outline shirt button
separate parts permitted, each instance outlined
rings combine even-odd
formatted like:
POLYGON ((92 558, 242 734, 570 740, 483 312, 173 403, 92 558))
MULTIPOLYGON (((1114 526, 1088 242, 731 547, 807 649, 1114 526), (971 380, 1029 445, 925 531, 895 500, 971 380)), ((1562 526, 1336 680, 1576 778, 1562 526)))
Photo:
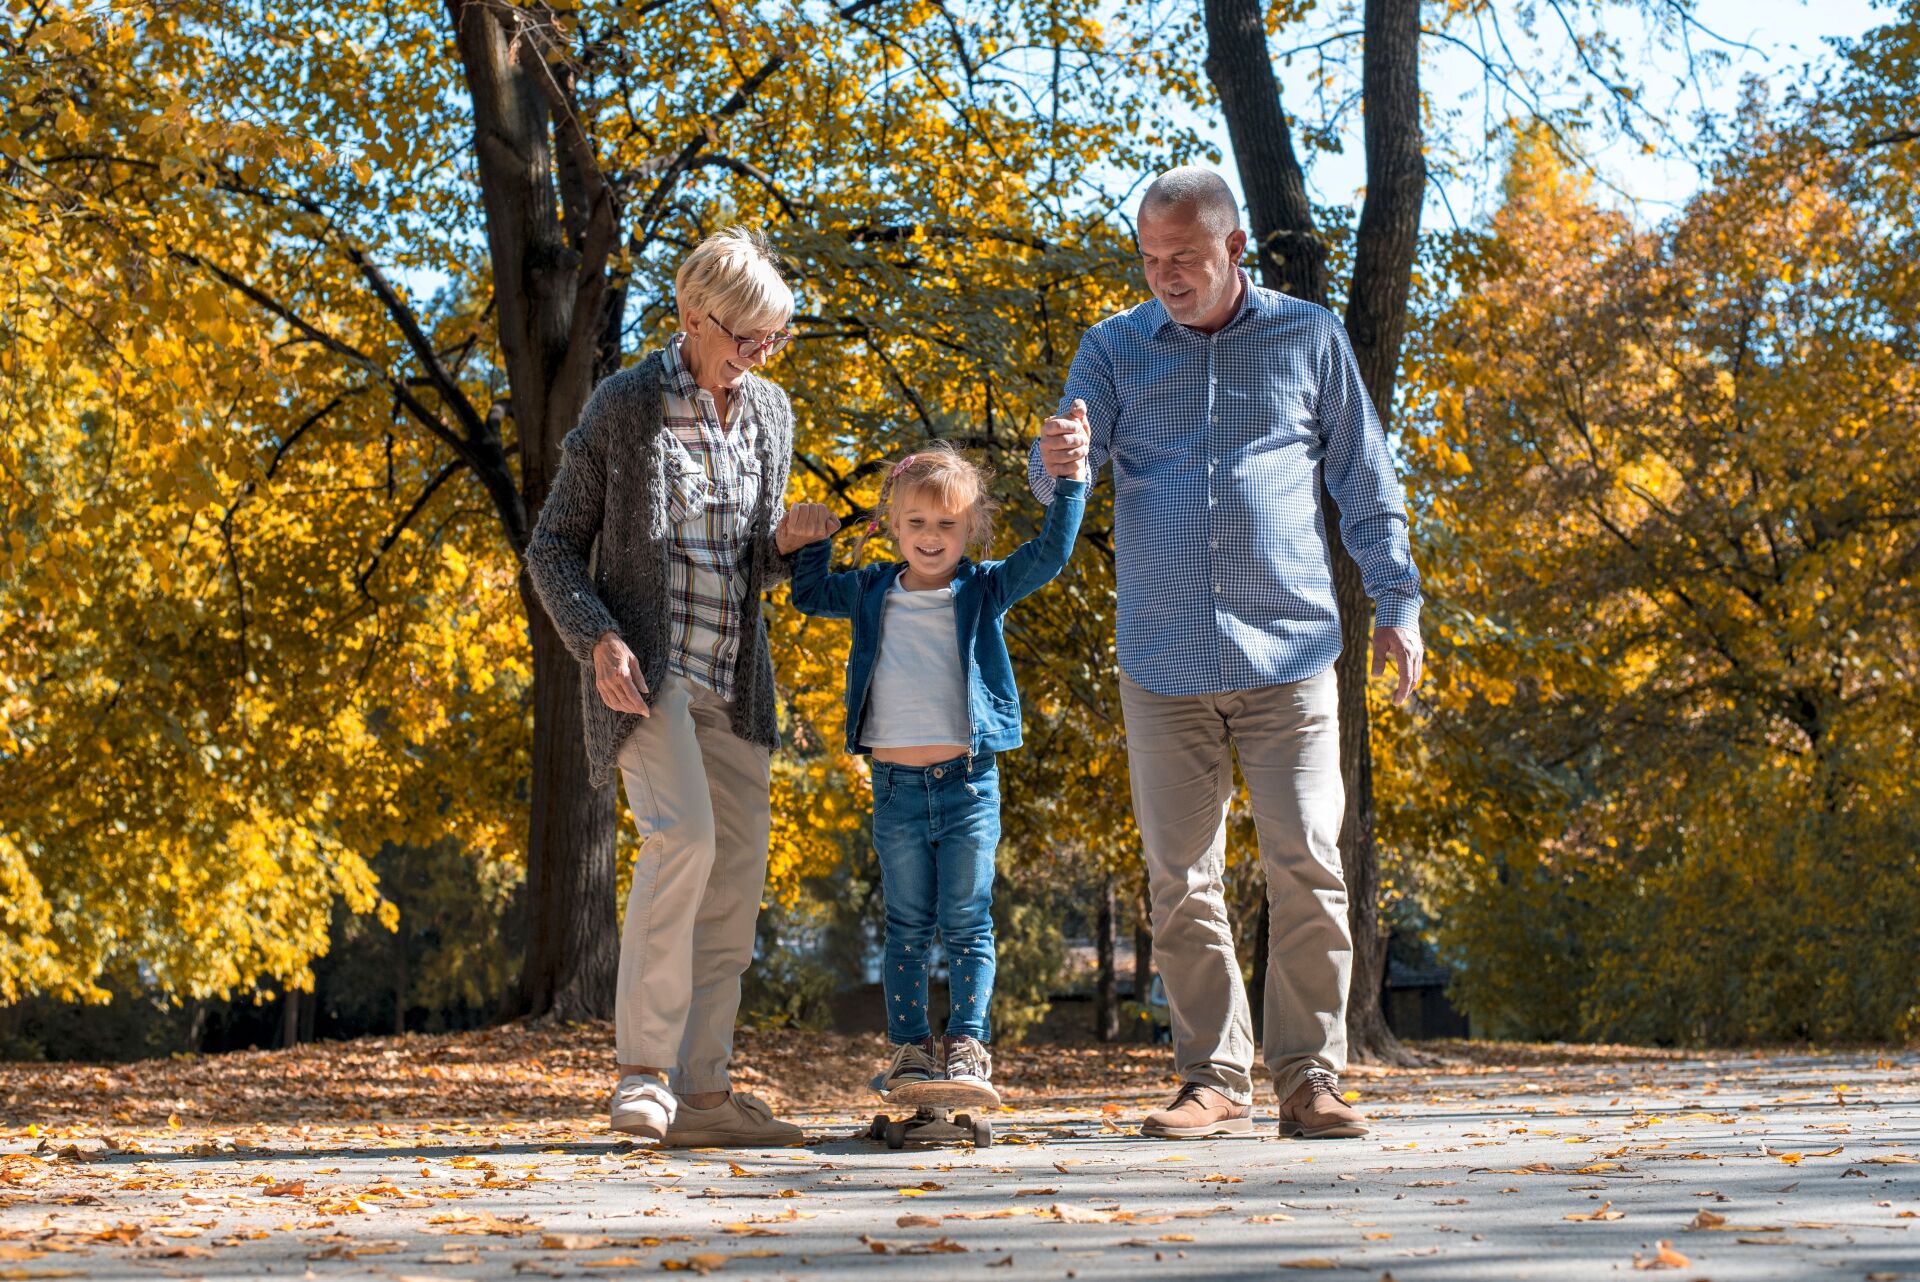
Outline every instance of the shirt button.
POLYGON ((1217 593, 1223 592, 1222 584, 1216 583, 1213 586, 1214 591, 1217 593))
POLYGON ((1219 547, 1219 541, 1216 539, 1212 539, 1209 544, 1210 548, 1217 551, 1219 547))

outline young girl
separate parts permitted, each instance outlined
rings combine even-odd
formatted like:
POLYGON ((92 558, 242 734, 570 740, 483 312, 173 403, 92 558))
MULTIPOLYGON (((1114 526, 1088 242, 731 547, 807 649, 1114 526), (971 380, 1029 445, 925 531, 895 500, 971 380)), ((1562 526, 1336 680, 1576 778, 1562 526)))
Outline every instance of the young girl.
POLYGON ((891 466, 861 547, 884 523, 904 559, 831 574, 829 537, 839 524, 822 505, 795 505, 784 522, 788 544, 807 541, 795 560, 791 599, 804 614, 854 620, 846 693, 847 751, 872 755, 872 839, 880 864, 885 905, 884 986, 889 1042, 896 1049, 878 1084, 898 1103, 913 1105, 997 1105, 987 1050, 995 961, 991 893, 1000 824, 996 753, 1021 745, 1020 702, 1001 626, 1008 607, 1053 579, 1069 557, 1085 505, 1084 464, 1066 465, 1040 535, 1000 561, 970 561, 966 548, 989 544, 993 511, 985 473, 944 442, 934 442, 891 466), (944 1044, 931 1034, 928 1005, 928 966, 936 926, 942 938, 949 970, 950 1009, 944 1044))

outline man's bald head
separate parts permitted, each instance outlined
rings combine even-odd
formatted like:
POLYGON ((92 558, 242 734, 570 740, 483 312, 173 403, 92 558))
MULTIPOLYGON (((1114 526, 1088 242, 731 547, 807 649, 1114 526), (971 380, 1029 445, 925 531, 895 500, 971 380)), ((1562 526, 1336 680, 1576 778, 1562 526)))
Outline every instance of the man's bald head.
POLYGON ((1163 173, 1150 184, 1142 198, 1140 208, 1140 220, 1186 215, 1195 218, 1217 235, 1224 236, 1236 230, 1239 224, 1238 204, 1225 180, 1212 170, 1196 166, 1182 166, 1163 173))
POLYGON ((1247 242, 1246 233, 1239 228, 1237 202, 1219 174, 1199 167, 1180 167, 1159 176, 1142 197, 1136 232, 1143 272, 1150 290, 1172 320, 1202 332, 1215 333, 1233 317, 1243 294, 1239 262, 1247 242))

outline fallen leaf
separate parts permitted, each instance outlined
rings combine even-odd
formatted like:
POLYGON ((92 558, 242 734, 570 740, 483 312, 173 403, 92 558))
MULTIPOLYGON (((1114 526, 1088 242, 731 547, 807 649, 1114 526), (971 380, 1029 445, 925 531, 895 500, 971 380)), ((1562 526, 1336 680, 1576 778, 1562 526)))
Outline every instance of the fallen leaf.
POLYGON ((1323 1270, 1338 1269, 1343 1267, 1338 1261, 1325 1257, 1307 1257, 1279 1263, 1279 1267, 1292 1269, 1309 1270, 1323 1270))
POLYGON ((901 1228, 918 1227, 938 1227, 942 1222, 940 1218, 935 1216, 915 1214, 900 1215, 896 1220, 896 1226, 901 1228))
POLYGON ((915 1255, 965 1253, 968 1249, 949 1237, 940 1237, 927 1242, 897 1243, 873 1238, 864 1234, 858 1239, 876 1254, 915 1255))
POLYGON ((1638 1252, 1634 1253, 1632 1262, 1634 1270, 1681 1269, 1690 1267, 1691 1261, 1687 1256, 1673 1249, 1668 1241, 1662 1240, 1656 1243, 1656 1255, 1645 1260, 1638 1252))
POLYGON ((540 1246, 545 1249, 562 1250, 594 1250, 608 1245, 608 1240, 605 1236, 568 1233, 544 1233, 540 1240, 540 1246))
POLYGON ((278 1197, 296 1197, 303 1196, 305 1192, 304 1180, 294 1180, 285 1182, 269 1184, 264 1191, 265 1196, 278 1197))

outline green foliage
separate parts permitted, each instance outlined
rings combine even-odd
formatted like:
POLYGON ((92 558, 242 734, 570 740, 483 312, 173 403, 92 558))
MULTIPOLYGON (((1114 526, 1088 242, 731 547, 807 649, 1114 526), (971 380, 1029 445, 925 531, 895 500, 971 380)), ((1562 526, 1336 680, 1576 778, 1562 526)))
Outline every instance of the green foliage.
POLYGON ((1044 881, 1024 886, 1018 892, 1002 878, 996 881, 994 911, 996 954, 996 976, 991 1031, 996 1042, 1016 1045, 1045 1017, 1065 974, 1067 958, 1066 940, 1060 925, 1060 906, 1044 881))

